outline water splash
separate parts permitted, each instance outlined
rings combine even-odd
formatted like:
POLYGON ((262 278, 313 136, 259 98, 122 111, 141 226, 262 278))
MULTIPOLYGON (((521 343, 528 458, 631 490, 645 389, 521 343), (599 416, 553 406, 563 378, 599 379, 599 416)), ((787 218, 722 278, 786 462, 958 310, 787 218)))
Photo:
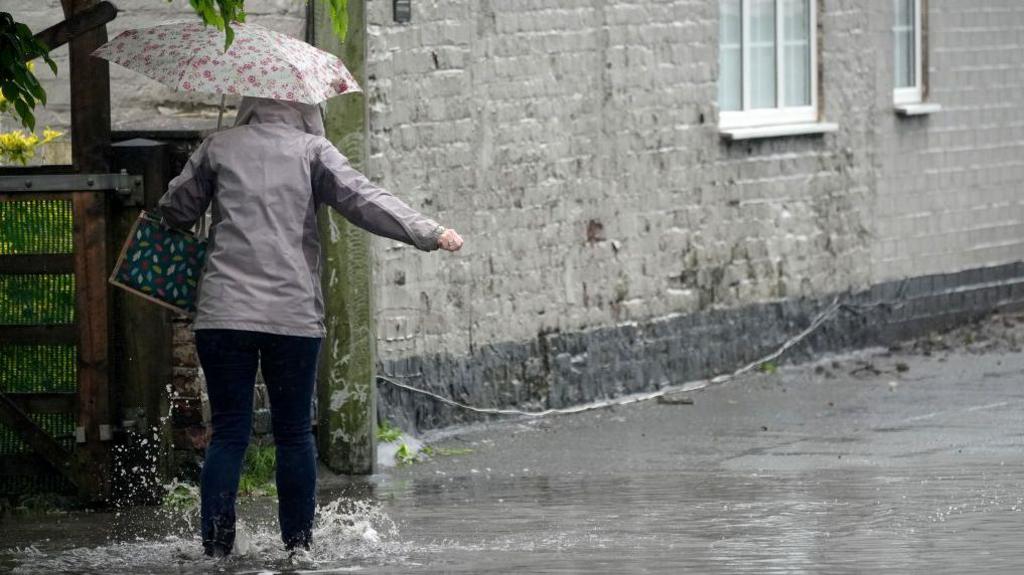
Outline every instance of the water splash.
POLYGON ((179 393, 170 383, 165 388, 168 397, 167 412, 160 416, 156 424, 146 429, 144 416, 140 413, 138 419, 132 421, 118 438, 112 449, 111 489, 109 503, 116 508, 125 508, 137 505, 152 505, 160 503, 163 497, 168 493, 166 487, 160 484, 161 469, 160 471, 161 454, 165 460, 171 450, 170 440, 171 432, 169 428, 179 393))
MULTIPOLYGON (((359 501, 340 498, 318 507, 313 531, 312 544, 308 552, 297 553, 293 559, 310 565, 331 564, 359 559, 384 559, 401 551, 396 524, 382 511, 377 503, 365 500, 359 501)), ((233 554, 237 557, 271 557, 283 551, 277 522, 272 521, 251 525, 239 522, 233 554)))
MULTIPOLYGON (((290 553, 284 549, 276 520, 257 517, 239 521, 235 547, 231 556, 216 560, 203 556, 200 537, 193 528, 196 509, 178 510, 174 518, 178 522, 173 533, 160 536, 125 535, 100 546, 48 549, 43 545, 9 549, 4 554, 14 561, 13 574, 46 573, 106 574, 125 573, 238 572, 323 569, 344 570, 369 562, 375 565, 401 563, 407 547, 399 541, 397 526, 375 501, 339 498, 318 507, 313 532, 313 543, 309 551, 290 553)), ((171 508, 164 508, 159 513, 168 513, 171 508)))

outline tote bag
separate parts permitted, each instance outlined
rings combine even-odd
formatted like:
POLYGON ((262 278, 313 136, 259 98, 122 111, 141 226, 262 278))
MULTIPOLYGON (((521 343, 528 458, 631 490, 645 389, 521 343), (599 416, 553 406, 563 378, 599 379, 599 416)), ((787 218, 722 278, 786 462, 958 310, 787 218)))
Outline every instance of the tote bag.
POLYGON ((207 253, 207 240, 196 237, 193 233, 168 226, 144 210, 134 224, 122 249, 109 280, 113 284, 148 300, 188 316, 193 316, 196 309, 198 286, 207 253))

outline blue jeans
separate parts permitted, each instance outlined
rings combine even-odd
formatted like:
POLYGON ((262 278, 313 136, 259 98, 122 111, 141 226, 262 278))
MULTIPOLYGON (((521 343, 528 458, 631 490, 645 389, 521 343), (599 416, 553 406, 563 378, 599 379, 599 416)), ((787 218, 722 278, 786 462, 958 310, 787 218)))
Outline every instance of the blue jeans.
POLYGON ((316 458, 311 422, 311 408, 321 339, 246 331, 210 329, 196 331, 197 352, 205 375, 212 415, 212 439, 207 451, 201 475, 201 531, 204 549, 208 555, 224 555, 230 552, 235 538, 235 502, 245 452, 249 442, 252 425, 254 385, 257 367, 261 366, 271 405, 271 418, 276 454, 276 481, 279 503, 279 518, 283 542, 288 548, 309 547, 315 504, 316 458))

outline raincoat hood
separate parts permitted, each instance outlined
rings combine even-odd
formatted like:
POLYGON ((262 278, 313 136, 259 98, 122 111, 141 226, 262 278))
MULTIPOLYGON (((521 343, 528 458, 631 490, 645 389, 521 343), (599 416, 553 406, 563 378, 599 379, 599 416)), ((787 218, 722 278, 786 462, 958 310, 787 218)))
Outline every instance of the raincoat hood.
POLYGON ((251 97, 244 97, 239 106, 234 125, 239 126, 249 124, 281 123, 315 136, 324 136, 325 132, 320 107, 316 105, 280 100, 251 97))

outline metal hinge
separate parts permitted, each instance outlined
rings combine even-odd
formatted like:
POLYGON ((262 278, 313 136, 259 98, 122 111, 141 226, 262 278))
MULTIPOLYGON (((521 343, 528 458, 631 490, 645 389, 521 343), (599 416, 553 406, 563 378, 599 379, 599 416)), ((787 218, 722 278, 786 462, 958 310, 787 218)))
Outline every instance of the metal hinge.
POLYGON ((0 176, 0 193, 34 193, 88 191, 113 191, 126 206, 142 206, 144 199, 143 176, 129 174, 123 168, 120 173, 90 174, 56 174, 13 176, 0 176))

